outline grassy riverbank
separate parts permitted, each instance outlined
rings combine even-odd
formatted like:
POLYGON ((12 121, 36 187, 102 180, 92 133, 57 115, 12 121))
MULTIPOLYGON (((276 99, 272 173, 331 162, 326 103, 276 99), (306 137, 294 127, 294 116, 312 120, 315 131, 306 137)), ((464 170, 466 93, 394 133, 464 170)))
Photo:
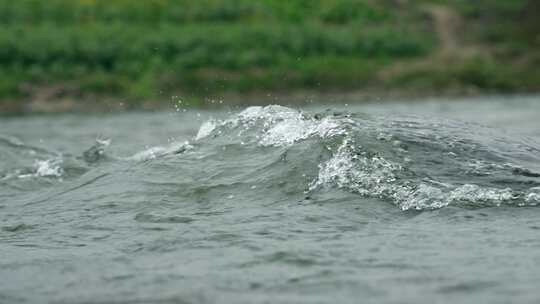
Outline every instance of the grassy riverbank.
POLYGON ((22 0, 16 1, 0 0, 0 109, 20 111, 31 101, 43 102, 74 100, 97 103, 101 100, 116 100, 133 107, 170 101, 172 96, 179 96, 195 103, 203 98, 225 96, 229 94, 242 95, 308 91, 312 92, 345 91, 441 92, 528 92, 540 90, 540 61, 538 5, 531 0, 436 1, 306 0, 284 1, 275 0, 183 1, 161 0, 136 1, 120 0, 22 0))

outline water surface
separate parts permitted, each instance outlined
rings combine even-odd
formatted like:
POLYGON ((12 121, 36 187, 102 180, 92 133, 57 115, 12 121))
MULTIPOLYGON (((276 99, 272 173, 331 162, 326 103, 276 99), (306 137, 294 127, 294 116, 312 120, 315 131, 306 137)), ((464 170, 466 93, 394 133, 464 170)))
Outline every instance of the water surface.
POLYGON ((350 105, 272 106, 203 111, 85 115, 70 114, 0 118, 0 303, 359 303, 432 303, 437 302, 536 303, 540 298, 540 208, 540 98, 533 96, 350 105))

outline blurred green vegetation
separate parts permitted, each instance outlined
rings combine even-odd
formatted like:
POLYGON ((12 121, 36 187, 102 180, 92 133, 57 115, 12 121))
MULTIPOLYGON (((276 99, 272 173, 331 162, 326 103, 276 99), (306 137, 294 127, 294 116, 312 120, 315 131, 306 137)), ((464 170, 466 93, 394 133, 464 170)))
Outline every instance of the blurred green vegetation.
POLYGON ((121 0, 0 0, 0 100, 14 100, 34 97, 43 88, 58 86, 67 88, 63 92, 74 97, 93 96, 112 96, 131 101, 167 99, 170 95, 203 96, 224 92, 283 91, 300 89, 323 90, 357 90, 362 88, 436 90, 470 88, 508 92, 540 89, 538 31, 540 24, 535 0, 426 1, 382 0, 259 0, 147 0, 143 1, 121 0), (428 9, 434 6, 458 15, 461 24, 454 34, 460 38, 460 46, 448 54, 440 55, 442 42, 436 29, 437 17, 428 9))

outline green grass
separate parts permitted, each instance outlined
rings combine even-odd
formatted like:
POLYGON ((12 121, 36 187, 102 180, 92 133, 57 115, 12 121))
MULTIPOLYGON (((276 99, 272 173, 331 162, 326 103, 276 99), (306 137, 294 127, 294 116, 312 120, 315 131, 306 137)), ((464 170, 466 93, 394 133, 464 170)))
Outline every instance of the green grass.
MULTIPOLYGON (((120 0, 0 0, 0 99, 32 98, 32 89, 60 84, 71 87, 82 96, 90 94, 123 98, 129 100, 165 99, 174 94, 201 96, 229 91, 238 92, 307 89, 321 90, 336 89, 348 90, 369 87, 415 87, 419 84, 436 88, 465 86, 506 91, 538 87, 533 83, 523 87, 518 84, 511 66, 499 67, 498 58, 487 60, 468 59, 444 69, 436 64, 431 67, 401 72, 384 81, 377 75, 383 70, 394 65, 421 60, 433 56, 437 49, 437 38, 428 19, 422 17, 422 5, 433 3, 450 7, 461 14, 472 30, 465 33, 470 40, 493 45, 502 50, 500 59, 509 61, 530 54, 527 35, 518 35, 517 18, 529 2, 523 0, 512 2, 497 0, 476 2, 466 1, 410 1, 405 7, 397 7, 394 1, 350 0, 263 0, 259 1, 245 0, 150 0, 142 1, 120 0), (489 26, 482 25, 487 9, 489 26)), ((522 77, 532 73, 533 67, 520 69, 522 77)))

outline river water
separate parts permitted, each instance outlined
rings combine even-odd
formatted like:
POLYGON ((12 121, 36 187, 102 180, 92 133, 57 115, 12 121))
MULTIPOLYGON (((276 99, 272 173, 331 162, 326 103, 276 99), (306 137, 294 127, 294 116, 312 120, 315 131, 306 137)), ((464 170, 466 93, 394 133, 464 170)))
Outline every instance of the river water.
POLYGON ((153 113, 67 114, 0 118, 0 303, 432 303, 536 303, 540 302, 540 141, 540 96, 526 96, 354 104, 246 107, 214 111, 184 110, 153 113))

